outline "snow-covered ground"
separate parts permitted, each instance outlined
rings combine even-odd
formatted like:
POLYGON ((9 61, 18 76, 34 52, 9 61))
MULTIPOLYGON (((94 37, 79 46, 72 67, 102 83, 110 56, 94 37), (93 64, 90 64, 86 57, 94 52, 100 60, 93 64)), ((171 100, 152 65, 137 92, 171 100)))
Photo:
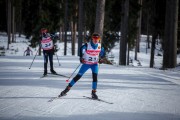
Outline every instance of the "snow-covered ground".
MULTIPOLYGON (((168 70, 163 70, 148 68, 148 64, 146 62, 150 56, 145 54, 146 53, 139 54, 142 66, 137 67, 129 66, 108 65, 102 64, 100 66, 99 71, 97 95, 102 99, 114 104, 110 104, 85 98, 82 96, 90 96, 91 92, 91 85, 92 79, 90 70, 78 81, 68 93, 67 96, 57 99, 52 102, 48 102, 52 97, 56 97, 66 86, 68 83, 66 82, 67 78, 53 75, 49 75, 44 78, 40 78, 43 73, 43 60, 42 56, 37 56, 31 68, 29 68, 34 56, 23 56, 23 53, 29 42, 19 42, 11 44, 19 51, 15 54, 8 51, 5 56, 0 56, 0 120, 86 120, 159 120, 180 120, 180 79, 179 68, 168 70)), ((59 66, 56 56, 54 56, 54 66, 56 71, 61 74, 68 76, 70 76, 79 64, 79 58, 76 56, 71 56, 69 52, 67 56, 63 56, 63 51, 59 51, 58 55, 61 66, 59 66)), ((2 40, 0 36, 1 46, 7 42, 2 40)), ((156 61, 161 61, 157 55, 156 61)), ((77 71, 76 71, 72 78, 76 75, 77 71)), ((32 49, 35 53, 36 49, 32 49)))

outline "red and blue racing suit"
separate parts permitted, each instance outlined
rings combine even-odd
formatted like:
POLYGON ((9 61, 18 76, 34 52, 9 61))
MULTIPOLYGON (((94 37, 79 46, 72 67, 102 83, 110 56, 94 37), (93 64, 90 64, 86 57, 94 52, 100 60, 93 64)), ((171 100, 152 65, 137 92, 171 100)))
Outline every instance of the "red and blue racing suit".
POLYGON ((98 68, 99 70, 98 65, 99 57, 103 58, 105 56, 105 52, 103 46, 102 48, 100 43, 96 44, 95 44, 91 41, 88 43, 87 43, 82 46, 81 45, 80 52, 80 59, 83 59, 82 65, 78 73, 71 81, 68 86, 71 87, 79 80, 88 69, 91 69, 92 73, 93 80, 92 83, 92 89, 95 90, 97 89, 97 85, 98 79, 97 81, 98 72, 98 68))

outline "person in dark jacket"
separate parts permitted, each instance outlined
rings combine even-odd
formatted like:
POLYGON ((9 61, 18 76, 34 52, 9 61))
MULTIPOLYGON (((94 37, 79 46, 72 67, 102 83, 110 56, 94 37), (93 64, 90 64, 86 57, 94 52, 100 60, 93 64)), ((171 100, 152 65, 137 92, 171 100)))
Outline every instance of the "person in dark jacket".
POLYGON ((49 57, 50 66, 50 70, 52 74, 57 74, 53 67, 53 61, 54 49, 54 45, 50 35, 47 30, 46 28, 42 28, 41 31, 41 48, 43 49, 44 61, 44 74, 43 74, 44 76, 47 75, 47 69, 48 59, 49 57))

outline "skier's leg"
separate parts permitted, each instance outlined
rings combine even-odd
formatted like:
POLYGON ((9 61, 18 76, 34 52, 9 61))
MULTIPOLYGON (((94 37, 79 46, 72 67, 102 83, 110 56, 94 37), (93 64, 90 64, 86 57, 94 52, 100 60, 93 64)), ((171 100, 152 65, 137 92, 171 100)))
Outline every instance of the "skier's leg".
POLYGON ((44 57, 44 75, 47 75, 47 67, 48 61, 48 57, 47 53, 43 51, 44 57))
POLYGON ((97 81, 98 71, 98 65, 96 64, 92 66, 91 65, 92 75, 93 80, 92 83, 92 91, 91 96, 92 94, 92 98, 97 99, 98 99, 98 96, 96 94, 97 85, 98 79, 97 81))
POLYGON ((49 53, 49 57, 50 65, 50 69, 54 70, 53 69, 53 54, 51 53, 49 53))
POLYGON ((52 74, 57 74, 55 70, 54 72, 53 63, 53 53, 49 53, 49 57, 50 65, 50 70, 52 74))
POLYGON ((97 85, 98 79, 97 81, 98 71, 98 64, 95 64, 91 66, 92 74, 93 81, 92 82, 92 89, 95 90, 97 89, 97 85))
POLYGON ((92 73, 92 79, 93 77, 92 85, 92 89, 95 90, 97 89, 97 81, 98 83, 97 77, 97 73, 92 73))
POLYGON ((71 88, 82 76, 89 68, 89 65, 83 64, 80 69, 78 73, 71 81, 65 89, 66 90, 64 90, 60 93, 59 97, 62 96, 66 95, 66 94, 71 88))
POLYGON ((71 81, 68 86, 71 87, 81 78, 84 73, 88 70, 90 66, 86 64, 83 64, 80 69, 78 73, 71 81))

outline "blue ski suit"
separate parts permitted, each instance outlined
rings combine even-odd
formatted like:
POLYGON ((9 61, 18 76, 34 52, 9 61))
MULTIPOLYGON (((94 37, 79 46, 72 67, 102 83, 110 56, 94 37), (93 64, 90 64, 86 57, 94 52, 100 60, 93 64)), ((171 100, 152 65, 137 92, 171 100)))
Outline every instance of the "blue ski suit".
POLYGON ((82 64, 80 69, 78 73, 71 81, 68 86, 71 87, 79 80, 88 69, 91 69, 92 73, 92 79, 93 77, 92 85, 92 89, 95 90, 97 89, 97 85, 98 79, 97 81, 98 71, 98 63, 99 57, 102 58, 105 56, 105 52, 103 47, 102 46, 98 52, 98 57, 96 53, 96 55, 95 62, 91 63, 91 64, 85 61, 87 59, 85 58, 90 59, 91 57, 92 56, 84 57, 85 55, 85 51, 86 51, 90 50, 88 49, 91 48, 90 52, 93 53, 97 50, 100 44, 98 43, 99 44, 94 44, 92 41, 92 39, 89 43, 85 43, 85 44, 81 46, 80 51, 80 61, 82 64))

